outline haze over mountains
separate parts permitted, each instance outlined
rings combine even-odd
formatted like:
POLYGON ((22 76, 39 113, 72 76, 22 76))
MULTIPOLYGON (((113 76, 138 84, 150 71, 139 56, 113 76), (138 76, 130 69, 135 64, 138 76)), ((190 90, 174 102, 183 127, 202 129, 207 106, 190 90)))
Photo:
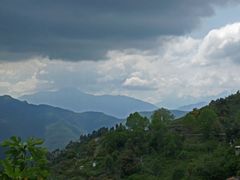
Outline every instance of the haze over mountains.
POLYGON ((51 150, 58 148, 64 147, 70 140, 78 139, 80 135, 85 133, 89 133, 104 126, 105 127, 111 127, 116 124, 121 122, 121 120, 111 116, 98 112, 91 112, 77 113, 67 110, 46 105, 37 105, 29 104, 26 102, 20 101, 9 96, 5 95, 6 96, 0 96, 0 141, 14 135, 19 136, 23 138, 32 137, 37 137, 45 139, 45 145, 51 150))
POLYGON ((99 96, 93 95, 81 92, 80 90, 71 88, 62 89, 57 91, 51 92, 39 92, 35 94, 29 95, 25 95, 19 98, 34 104, 47 104, 53 106, 59 107, 77 112, 93 111, 100 112, 120 118, 126 118, 130 113, 138 111, 152 111, 157 109, 158 107, 150 103, 146 102, 133 98, 125 96, 99 95, 99 96))
MULTIPOLYGON (((124 120, 113 116, 107 115, 101 112, 85 112, 79 113, 61 108, 48 105, 38 105, 30 104, 26 101, 21 101, 13 98, 10 96, 6 95, 4 96, 0 96, 0 141, 14 135, 24 138, 32 137, 39 137, 45 139, 45 145, 50 150, 64 147, 69 141, 78 139, 81 134, 89 133, 102 127, 112 127, 119 123, 124 122, 124 120)), ((52 104, 56 106, 65 107, 73 109, 75 105, 79 111, 90 110, 107 110, 108 107, 111 111, 106 111, 110 114, 126 115, 127 116, 132 112, 144 110, 141 114, 145 116, 151 116, 153 112, 157 107, 139 100, 123 96, 95 96, 86 94, 75 90, 63 92, 63 91, 39 93, 34 96, 27 96, 32 98, 32 102, 39 103, 45 101, 45 103, 52 104), (112 103, 113 108, 111 108, 110 103, 112 103), (104 99, 107 99, 106 104, 104 99), (86 108, 83 107, 86 103, 86 108), (152 111, 147 111, 149 108, 152 111), (130 107, 130 110, 126 109, 130 107)), ((176 118, 184 116, 187 112, 175 110, 170 110, 176 118)))
POLYGON ((181 111, 191 111, 196 108, 198 109, 204 106, 208 105, 208 102, 198 102, 200 103, 196 103, 182 106, 178 108, 177 109, 181 111))
MULTIPOLYGON (((123 118, 116 118, 118 117, 122 117, 126 118, 131 112, 140 112, 149 117, 157 107, 149 103, 125 96, 109 96, 111 95, 97 96, 87 94, 75 89, 65 89, 54 92, 42 92, 35 94, 21 97, 24 101, 17 100, 8 95, 0 96, 0 141, 14 135, 24 138, 32 136, 39 137, 45 139, 45 145, 51 150, 64 147, 69 141, 78 139, 81 134, 89 133, 102 127, 112 127, 119 123, 124 122, 123 118), (28 101, 32 103, 39 104, 41 105, 28 104, 28 101)), ((171 110, 175 117, 178 118, 183 116, 187 113, 185 111, 171 110)))

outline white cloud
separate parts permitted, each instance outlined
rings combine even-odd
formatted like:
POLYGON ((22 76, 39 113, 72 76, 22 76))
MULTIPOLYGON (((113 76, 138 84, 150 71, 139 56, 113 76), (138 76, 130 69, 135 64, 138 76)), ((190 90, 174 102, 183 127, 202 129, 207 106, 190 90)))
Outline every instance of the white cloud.
POLYGON ((187 99, 190 101, 202 101, 205 97, 214 96, 223 92, 233 92, 240 88, 240 66, 239 62, 240 52, 240 22, 210 31, 203 39, 196 39, 187 36, 179 37, 167 37, 159 39, 159 46, 154 49, 146 51, 142 51, 135 49, 109 51, 104 61, 92 61, 69 62, 58 60, 50 60, 47 58, 34 58, 28 61, 12 63, 0 63, 0 89, 2 93, 9 93, 16 96, 45 89, 67 87, 65 86, 77 87, 88 92, 98 94, 122 94, 131 96, 153 102, 160 102, 165 103, 171 99, 176 99, 175 105, 185 103, 187 99))
POLYGON ((236 57, 239 57, 240 40, 240 23, 236 23, 222 28, 211 31, 202 39, 195 39, 191 37, 166 37, 159 40, 160 44, 159 47, 154 50, 142 52, 137 51, 137 50, 129 52, 125 51, 112 51, 109 60, 104 62, 101 69, 102 76, 107 75, 108 82, 117 81, 122 82, 123 87, 118 87, 123 92, 140 97, 140 98, 149 99, 156 102, 172 95, 177 98, 190 97, 197 99, 210 96, 214 96, 226 91, 231 92, 240 88, 240 82, 238 76, 240 78, 239 65, 235 63, 237 59, 236 57), (136 95, 136 91, 131 91, 123 88, 138 86, 140 91, 144 86, 146 90, 148 86, 156 88, 153 92, 140 93, 136 95), (136 72, 141 75, 135 76, 132 75, 136 72))
POLYGON ((205 38, 203 39, 199 48, 197 57, 195 60, 195 62, 203 64, 203 65, 208 64, 217 63, 222 60, 226 61, 229 60, 240 62, 240 23, 234 23, 218 29, 211 30, 205 38))
POLYGON ((14 96, 19 96, 26 93, 32 93, 47 87, 45 86, 48 82, 48 80, 42 80, 38 79, 38 74, 48 65, 44 62, 48 59, 40 58, 33 58, 33 59, 21 62, 2 62, 0 65, 0 93, 3 94, 10 94, 14 96))
POLYGON ((155 85, 157 83, 153 81, 156 79, 151 80, 143 79, 137 76, 133 76, 136 74, 140 74, 138 73, 133 73, 133 75, 125 80, 122 84, 122 86, 130 89, 141 90, 153 90, 155 89, 155 85))

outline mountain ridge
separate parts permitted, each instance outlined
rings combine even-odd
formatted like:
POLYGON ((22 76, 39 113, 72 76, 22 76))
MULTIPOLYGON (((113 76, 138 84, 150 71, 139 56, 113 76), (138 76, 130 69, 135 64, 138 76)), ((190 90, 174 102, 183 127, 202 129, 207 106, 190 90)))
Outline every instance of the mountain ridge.
POLYGON ((105 127, 113 127, 116 123, 120 123, 123 120, 105 114, 101 112, 92 112, 76 113, 72 111, 60 108, 42 104, 40 105, 29 104, 28 102, 15 99, 8 95, 0 96, 0 141, 14 135, 20 136, 26 138, 33 136, 43 138, 47 142, 46 146, 52 150, 56 148, 61 148, 65 146, 69 141, 79 138, 80 134, 90 133, 94 130, 104 126, 105 127), (65 141, 61 141, 61 137, 65 137, 65 141), (56 127, 54 128, 47 129, 51 126, 56 127), (56 137, 53 139, 49 138, 51 137, 56 137), (55 141, 58 141, 57 145, 55 141), (56 146, 52 146, 53 143, 56 146))
POLYGON ((134 98, 126 96, 119 95, 115 96, 111 95, 94 95, 88 94, 76 89, 66 88, 68 89, 62 89, 55 91, 50 91, 40 92, 30 95, 25 95, 20 97, 21 100, 26 100, 31 103, 36 104, 46 104, 59 107, 77 112, 94 111, 100 112, 120 118, 125 118, 131 113, 139 111, 152 111, 158 109, 158 107, 150 103, 134 98))
POLYGON ((208 102, 203 101, 201 102, 189 104, 182 106, 181 106, 176 109, 183 111, 191 111, 196 108, 198 109, 203 107, 209 104, 208 103, 208 102))

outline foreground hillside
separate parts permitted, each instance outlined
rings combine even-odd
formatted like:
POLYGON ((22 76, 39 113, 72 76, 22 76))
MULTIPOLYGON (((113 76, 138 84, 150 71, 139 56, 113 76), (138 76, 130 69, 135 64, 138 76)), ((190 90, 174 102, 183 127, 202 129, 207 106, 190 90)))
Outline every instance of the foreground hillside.
POLYGON ((138 111, 152 111, 158 108, 154 105, 140 100, 125 96, 115 96, 107 95, 97 96, 89 94, 84 93, 76 89, 67 88, 52 92, 41 92, 31 95, 26 95, 21 97, 21 99, 26 100, 31 103, 36 104, 46 104, 59 107, 77 112, 94 111, 101 112, 120 118, 126 118, 130 113, 138 111))
POLYGON ((0 96, 0 141, 14 135, 19 136, 25 138, 32 136, 41 138, 45 139, 45 145, 51 150, 58 148, 64 147, 70 140, 79 139, 80 134, 93 132, 92 131, 104 126, 109 127, 113 126, 121 121, 114 117, 106 115, 102 113, 92 112, 78 113, 46 105, 35 105, 29 104, 25 102, 20 101, 9 96, 0 96))
POLYGON ((240 93, 225 98, 213 101, 207 106, 189 113, 183 118, 173 121, 173 118, 169 111, 161 109, 154 113, 150 122, 147 118, 142 117, 137 113, 131 114, 128 118, 125 126, 119 125, 112 129, 102 128, 87 136, 81 136, 80 141, 72 142, 62 151, 55 151, 51 156, 51 169, 52 177, 56 179, 131 179, 145 179, 154 180, 162 179, 221 180, 240 174, 240 158, 235 151, 235 146, 240 145, 240 93))

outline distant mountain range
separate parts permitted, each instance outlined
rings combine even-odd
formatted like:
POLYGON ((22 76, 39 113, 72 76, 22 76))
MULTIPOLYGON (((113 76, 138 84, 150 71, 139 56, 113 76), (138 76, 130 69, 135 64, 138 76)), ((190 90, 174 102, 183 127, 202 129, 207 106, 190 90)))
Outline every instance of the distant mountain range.
POLYGON ((140 111, 152 111, 158 109, 158 107, 152 104, 133 98, 126 96, 119 96, 105 95, 97 96, 81 92, 80 90, 76 89, 67 88, 52 92, 40 92, 35 94, 29 95, 25 95, 19 98, 34 104, 47 104, 53 106, 59 107, 77 112, 93 111, 100 112, 114 116, 120 118, 126 118, 130 113, 140 111))
MULTIPOLYGON (((45 139, 45 146, 51 150, 64 147, 70 140, 75 140, 79 138, 80 134, 90 133, 91 132, 102 127, 111 127, 118 123, 123 122, 123 119, 133 112, 140 112, 140 114, 147 117, 151 116, 154 110, 158 109, 157 107, 149 103, 125 96, 109 96, 111 95, 97 96, 87 94, 75 89, 65 89, 53 92, 42 92, 31 95, 22 96, 23 101, 15 99, 8 95, 0 96, 0 141, 14 135, 21 136, 23 139, 31 136, 39 137, 45 139), (40 105, 29 104, 27 101, 38 104, 40 105), (117 118, 111 115, 119 116, 124 118, 117 118), (112 114, 108 115, 104 113, 112 114)), ((188 112, 190 108, 203 106, 205 103, 199 103, 181 107, 180 110, 170 110, 175 117, 179 118, 183 116, 188 112)))
POLYGON ((178 108, 177 109, 181 111, 191 111, 195 108, 199 109, 200 108, 204 107, 204 106, 208 105, 208 102, 198 102, 200 103, 191 104, 182 106, 178 108))
POLYGON ((20 101, 9 96, 5 95, 6 96, 0 96, 0 141, 9 137, 13 135, 21 136, 22 138, 26 138, 31 136, 43 138, 45 139, 45 145, 51 150, 58 148, 64 147, 70 140, 75 140, 79 138, 80 134, 89 133, 96 129, 103 127, 111 127, 120 122, 121 120, 112 116, 107 115, 103 113, 97 112, 91 112, 77 113, 59 108, 54 107, 47 105, 37 105, 29 104, 25 101, 20 101))

